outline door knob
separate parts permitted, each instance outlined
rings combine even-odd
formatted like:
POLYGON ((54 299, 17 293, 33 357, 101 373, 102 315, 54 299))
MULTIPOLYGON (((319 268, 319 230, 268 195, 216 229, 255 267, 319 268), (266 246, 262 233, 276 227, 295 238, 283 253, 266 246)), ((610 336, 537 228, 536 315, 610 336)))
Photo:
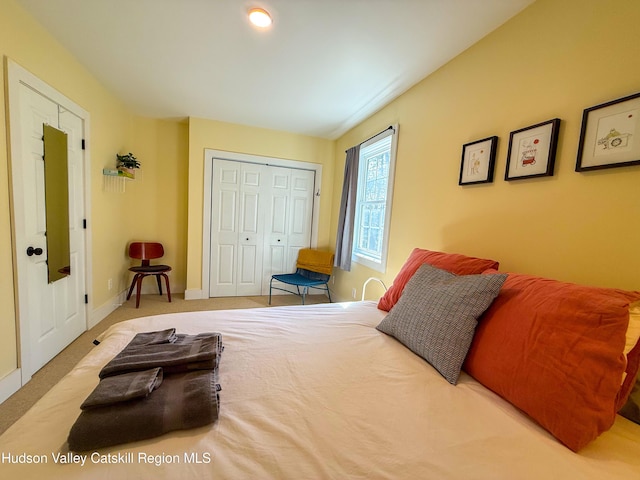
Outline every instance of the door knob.
POLYGON ((26 252, 28 256, 36 255, 40 255, 43 253, 43 249, 38 247, 36 248, 31 247, 33 246, 29 246, 26 252))

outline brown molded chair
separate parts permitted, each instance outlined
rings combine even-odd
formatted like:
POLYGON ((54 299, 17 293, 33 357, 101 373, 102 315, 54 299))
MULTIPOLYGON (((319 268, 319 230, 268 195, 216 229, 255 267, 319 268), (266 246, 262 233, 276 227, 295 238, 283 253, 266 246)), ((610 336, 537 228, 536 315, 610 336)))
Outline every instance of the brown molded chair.
POLYGON ((141 260, 141 265, 129 268, 129 270, 135 273, 127 297, 128 301, 131 296, 135 284, 136 287, 136 309, 139 305, 141 292, 141 284, 144 277, 152 275, 156 276, 159 292, 162 296, 161 276, 165 278, 168 301, 171 302, 171 296, 169 279, 166 273, 173 269, 167 265, 150 265, 150 260, 159 258, 164 255, 164 250, 161 243, 153 242, 132 242, 129 246, 129 257, 141 260))

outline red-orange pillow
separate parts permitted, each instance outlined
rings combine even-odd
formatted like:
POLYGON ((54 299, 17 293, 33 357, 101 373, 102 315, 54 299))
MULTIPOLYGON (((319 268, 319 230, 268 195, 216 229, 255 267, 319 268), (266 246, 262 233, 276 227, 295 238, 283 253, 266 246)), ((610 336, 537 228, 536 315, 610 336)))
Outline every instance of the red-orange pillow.
POLYGON ((406 284, 415 273, 421 265, 426 263, 438 268, 448 271, 457 275, 466 275, 479 274, 488 269, 498 269, 499 264, 496 261, 471 257, 460 254, 456 254, 425 250, 419 248, 415 248, 397 275, 392 285, 379 301, 378 308, 382 310, 389 311, 398 301, 403 291, 406 284))
POLYGON ((625 338, 629 320, 629 304, 640 298, 640 292, 635 292, 583 286, 532 276, 510 273, 499 295, 480 320, 463 369, 487 387, 500 395, 528 414, 568 447, 576 452, 612 426, 617 411, 625 402, 637 373, 639 348, 631 350, 628 363, 624 354, 625 338), (627 373, 625 382, 621 385, 625 369, 627 373))

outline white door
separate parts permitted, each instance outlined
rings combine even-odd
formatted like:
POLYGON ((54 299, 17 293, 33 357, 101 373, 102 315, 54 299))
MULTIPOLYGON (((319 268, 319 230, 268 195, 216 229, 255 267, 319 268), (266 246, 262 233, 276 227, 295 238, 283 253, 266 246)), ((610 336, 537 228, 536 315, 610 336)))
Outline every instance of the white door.
POLYGON ((315 177, 315 171, 277 167, 271 167, 268 176, 268 182, 269 188, 265 205, 268 209, 265 215, 264 256, 262 290, 262 295, 268 295, 270 278, 273 274, 294 272, 298 253, 301 248, 307 248, 311 246, 311 231, 313 208, 315 177))
POLYGON ((301 248, 309 248, 310 246, 313 205, 314 199, 315 172, 306 170, 293 170, 291 176, 290 207, 288 218, 288 258, 289 264, 293 267, 296 261, 298 252, 301 248))
POLYGON ((238 253, 237 266, 237 284, 236 295, 241 296, 260 295, 261 287, 262 261, 263 257, 262 240, 264 217, 262 213, 262 208, 264 200, 264 185, 266 166, 248 163, 241 163, 241 172, 239 223, 238 253))
POLYGON ((19 106, 11 105, 19 111, 11 115, 11 120, 19 119, 12 126, 12 167, 15 243, 18 272, 21 346, 29 352, 22 352, 23 379, 27 380, 38 370, 86 329, 85 292, 85 239, 83 230, 84 214, 84 173, 82 144, 84 125, 84 120, 25 84, 20 83, 18 92, 19 106), (70 228, 71 274, 52 283, 48 283, 43 146, 43 127, 45 123, 67 133, 68 150, 69 220, 70 228), (32 246, 31 255, 26 252, 32 246))
POLYGON ((269 279, 273 273, 293 272, 299 248, 310 247, 315 175, 313 171, 218 159, 213 160, 211 237, 209 273, 209 297, 264 295, 269 294, 269 279))
POLYGON ((210 296, 235 296, 236 286, 237 242, 238 234, 238 214, 240 190, 240 163, 215 160, 213 169, 211 239, 210 252, 210 296))
POLYGON ((277 273, 289 273, 293 271, 289 259, 290 255, 288 249, 289 214, 291 198, 290 197, 291 169, 283 168, 275 168, 270 171, 268 180, 270 188, 267 197, 266 205, 267 209, 264 240, 264 261, 263 282, 263 294, 268 294, 270 276, 277 273))
POLYGON ((210 262, 210 296, 260 295, 261 287, 262 257, 262 235, 264 218, 260 211, 263 202, 264 174, 267 166, 255 164, 215 159, 213 173, 213 182, 210 262))

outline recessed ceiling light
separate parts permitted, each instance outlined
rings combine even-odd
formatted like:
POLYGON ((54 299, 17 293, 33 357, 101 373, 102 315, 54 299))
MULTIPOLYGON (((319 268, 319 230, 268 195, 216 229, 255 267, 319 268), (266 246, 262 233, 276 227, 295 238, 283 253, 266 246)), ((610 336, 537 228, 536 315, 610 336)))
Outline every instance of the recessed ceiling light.
POLYGON ((269 27, 272 23, 272 19, 269 13, 265 10, 261 8, 251 8, 248 13, 251 23, 258 27, 263 28, 269 27))

